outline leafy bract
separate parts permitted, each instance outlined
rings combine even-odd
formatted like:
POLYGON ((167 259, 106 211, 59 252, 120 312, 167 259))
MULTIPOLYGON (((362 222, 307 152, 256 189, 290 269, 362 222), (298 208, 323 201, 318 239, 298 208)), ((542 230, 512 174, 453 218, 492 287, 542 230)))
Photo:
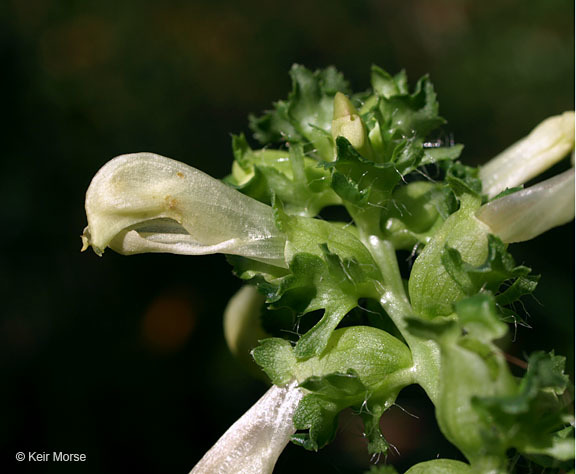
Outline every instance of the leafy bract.
POLYGON ((412 376, 409 369, 412 363, 410 352, 402 342, 382 330, 364 326, 353 326, 332 332, 325 351, 321 355, 312 357, 304 361, 298 360, 290 343, 282 339, 272 338, 264 340, 253 352, 254 359, 269 376, 274 383, 283 384, 294 379, 300 381, 300 385, 307 393, 295 416, 296 428, 309 432, 297 434, 294 440, 308 449, 316 450, 330 441, 336 428, 335 419, 338 413, 348 406, 358 410, 364 421, 369 448, 373 452, 384 452, 387 446, 379 430, 378 423, 381 415, 393 402, 400 388, 412 382, 412 376))
POLYGON ((445 181, 457 196, 465 194, 471 195, 477 197, 481 195, 482 185, 481 181, 478 177, 478 169, 464 165, 458 162, 448 163, 446 171, 446 176, 445 181))
POLYGON ((466 296, 471 296, 482 290, 487 290, 497 294, 496 302, 501 305, 507 305, 512 303, 522 296, 531 293, 536 287, 539 277, 530 274, 530 268, 523 266, 516 266, 513 257, 508 253, 506 245, 499 239, 492 235, 488 235, 488 251, 486 259, 483 263, 477 266, 464 262, 459 251, 447 246, 442 256, 442 263, 450 276, 458 285, 466 296), (499 293, 501 287, 504 282, 509 282, 509 287, 499 293))
POLYGON ((274 104, 274 109, 260 117, 250 117, 250 125, 254 133, 255 138, 262 144, 297 143, 308 146, 306 150, 314 149, 324 159, 331 159, 332 150, 330 130, 333 112, 333 99, 337 91, 348 93, 348 85, 341 74, 331 67, 326 69, 313 72, 300 65, 294 65, 290 72, 292 83, 292 90, 286 101, 279 101, 274 104))
POLYGON ((410 468, 405 474, 467 474, 471 472, 470 466, 462 462, 454 460, 444 459, 435 459, 437 460, 428 461, 417 464, 410 468))
POLYGON ((293 307, 301 314, 324 309, 323 318, 308 332, 301 337, 296 347, 297 358, 306 359, 323 351, 332 332, 345 315, 356 306, 359 298, 372 297, 376 294, 374 283, 379 277, 379 272, 370 254, 353 233, 343 229, 340 225, 320 220, 286 215, 279 206, 277 212, 278 225, 288 233, 288 242, 285 253, 289 266, 290 273, 271 286, 269 281, 263 288, 267 293, 267 302, 274 308, 293 307))
POLYGON ((445 120, 438 115, 438 104, 434 90, 428 76, 424 76, 417 82, 414 92, 409 92, 405 73, 403 72, 393 77, 377 66, 372 66, 372 86, 378 98, 378 102, 375 111, 384 142, 395 139, 424 137, 433 130, 443 124, 445 120))
POLYGON ((436 341, 440 348, 441 359, 440 380, 438 396, 435 402, 437 418, 442 431, 447 438, 459 447, 473 465, 488 457, 495 466, 505 466, 507 445, 497 443, 486 447, 485 437, 491 432, 491 425, 483 420, 474 407, 473 402, 478 397, 508 396, 516 393, 516 383, 509 370, 501 351, 491 342, 506 333, 506 325, 501 322, 493 298, 490 294, 479 294, 463 300, 455 306, 456 314, 448 317, 438 317, 431 321, 420 319, 409 319, 409 327, 412 333, 419 337, 430 338, 436 341))
POLYGON ((569 384, 568 376, 564 374, 564 357, 557 356, 552 353, 536 352, 528 359, 528 370, 515 393, 507 396, 475 397, 472 402, 474 407, 481 417, 484 424, 491 427, 489 436, 485 436, 486 442, 513 447, 522 453, 544 455, 559 461, 566 461, 574 459, 574 432, 568 424, 574 420, 564 414, 568 401, 562 397, 569 384))
POLYGON ((474 213, 480 204, 480 199, 469 194, 463 194, 461 198, 460 209, 449 217, 439 228, 414 263, 409 280, 409 293, 412 306, 416 314, 429 318, 450 315, 453 311, 453 304, 466 296, 462 289, 449 274, 442 261, 446 246, 458 250, 471 265, 479 265, 486 260, 488 250, 487 241, 490 229, 474 217, 474 213))
POLYGON ((361 156, 345 137, 338 137, 336 141, 337 151, 337 158, 335 162, 325 164, 334 170, 332 184, 335 191, 344 201, 356 206, 375 206, 382 205, 389 197, 391 192, 402 177, 394 163, 390 162, 382 163, 376 163, 368 160, 361 156))
POLYGON ((300 215, 312 217, 317 215, 323 207, 342 203, 340 199, 331 188, 329 171, 321 167, 318 160, 304 155, 302 145, 294 144, 287 151, 275 150, 251 150, 244 136, 233 136, 233 144, 235 159, 232 174, 227 178, 228 182, 243 192, 265 203, 271 203, 273 195, 283 202, 286 210, 289 214, 300 215))
POLYGON ((445 219, 456 210, 456 203, 453 193, 445 186, 425 181, 417 181, 396 188, 392 194, 389 208, 381 223, 382 231, 385 238, 393 242, 395 248, 410 250, 416 245, 424 245, 429 242, 445 219))
POLYGON ((390 194, 404 176, 416 170, 418 166, 456 160, 462 150, 461 145, 424 148, 425 140, 431 131, 444 123, 438 112, 436 97, 429 78, 423 76, 410 93, 405 73, 392 76, 376 66, 372 69, 372 92, 355 96, 349 100, 341 93, 348 94, 347 84, 332 68, 314 72, 300 66, 294 66, 291 72, 293 89, 287 100, 276 103, 273 110, 258 118, 252 117, 251 124, 257 139, 265 145, 284 143, 290 145, 290 153, 267 149, 252 152, 241 136, 234 139, 236 161, 230 182, 257 199, 268 203, 274 193, 283 201, 288 213, 313 216, 324 206, 343 202, 349 210, 365 209, 371 216, 378 215, 375 208, 386 208, 390 194), (299 173, 295 172, 295 145, 303 151, 299 173), (317 164, 327 166, 325 171, 314 169, 317 164), (352 103, 363 104, 358 111, 352 103), (327 192, 330 185, 336 194, 327 192))

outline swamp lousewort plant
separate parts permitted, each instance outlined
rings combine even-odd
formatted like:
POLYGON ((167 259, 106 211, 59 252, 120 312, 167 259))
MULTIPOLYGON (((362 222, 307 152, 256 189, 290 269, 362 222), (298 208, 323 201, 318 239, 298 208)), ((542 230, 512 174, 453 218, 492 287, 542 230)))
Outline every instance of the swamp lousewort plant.
POLYGON ((263 148, 253 149, 242 134, 233 138, 234 160, 231 174, 222 182, 186 165, 148 152, 121 156, 106 164, 93 179, 86 197, 87 226, 82 240, 100 255, 107 246, 120 253, 165 252, 194 255, 225 252, 237 275, 248 283, 229 303, 225 324, 227 341, 236 354, 247 359, 249 352, 274 386, 227 432, 193 469, 193 473, 270 473, 289 440, 309 450, 319 450, 334 438, 340 412, 351 406, 362 419, 369 454, 386 454, 389 445, 380 432, 379 420, 405 386, 419 383, 435 405, 438 424, 446 437, 461 450, 469 463, 439 459, 416 465, 408 473, 513 473, 513 459, 520 455, 551 469, 571 468, 574 455, 573 420, 566 395, 569 382, 563 371, 564 359, 552 353, 537 352, 529 356, 525 376, 514 377, 496 341, 510 331, 506 323, 522 319, 511 304, 535 289, 538 279, 528 267, 516 265, 507 244, 529 239, 574 218, 574 169, 527 188, 521 186, 574 150, 574 112, 544 120, 532 133, 478 170, 458 162, 462 145, 431 146, 430 134, 443 124, 430 80, 424 76, 410 92, 404 72, 393 76, 373 66, 370 92, 351 94, 342 76, 331 68, 314 73, 298 65, 291 70, 293 89, 287 100, 275 103, 273 110, 251 120, 251 129, 263 148), (398 250, 411 250, 416 257, 410 273, 402 277, 397 258, 398 250), (347 214, 343 222, 320 219, 319 212, 327 206, 340 206, 347 214))

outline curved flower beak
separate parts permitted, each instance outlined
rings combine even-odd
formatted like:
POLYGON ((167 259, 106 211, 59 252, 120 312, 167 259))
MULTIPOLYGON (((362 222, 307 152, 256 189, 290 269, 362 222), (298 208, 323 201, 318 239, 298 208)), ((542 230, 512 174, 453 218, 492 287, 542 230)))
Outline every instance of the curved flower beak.
POLYGON ((260 400, 238 420, 229 429, 204 456, 192 470, 190 474, 268 474, 272 472, 278 458, 296 430, 292 420, 295 411, 303 395, 295 381, 284 387, 272 386, 260 400))
POLYGON ((512 188, 525 183, 558 162, 569 154, 574 149, 575 121, 575 113, 571 111, 557 116, 550 117, 537 126, 529 135, 517 142, 481 167, 479 174, 483 184, 483 192, 492 198, 508 188, 512 188))
POLYGON ((575 175, 573 168, 552 178, 520 191, 502 197, 488 203, 481 207, 475 216, 489 226, 492 232, 506 243, 519 242, 532 239, 552 228, 566 223, 575 218, 575 175))
POLYGON ((83 235, 83 251, 90 245, 99 256, 107 246, 122 254, 132 254, 148 252, 163 252, 192 255, 222 253, 239 255, 285 268, 284 253, 285 239, 275 226, 272 208, 243 194, 202 172, 185 164, 151 153, 136 153, 117 157, 106 164, 94 177, 87 191, 85 205, 88 223, 83 235))

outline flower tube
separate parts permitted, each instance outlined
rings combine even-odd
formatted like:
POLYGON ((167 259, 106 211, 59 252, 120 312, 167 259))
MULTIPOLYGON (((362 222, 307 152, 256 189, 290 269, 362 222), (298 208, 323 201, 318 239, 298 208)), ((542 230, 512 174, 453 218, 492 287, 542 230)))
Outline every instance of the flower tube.
POLYGON ((504 190, 523 184, 555 164, 568 155, 574 149, 575 119, 574 111, 569 111, 557 116, 550 117, 542 122, 527 136, 514 144, 481 167, 479 174, 483 184, 483 192, 490 197, 494 197, 504 190))
POLYGON ((275 225, 272 208, 243 194, 193 167, 152 153, 136 153, 117 157, 106 164, 94 177, 87 191, 85 204, 88 223, 83 235, 84 250, 90 245, 99 256, 107 246, 122 254, 132 254, 148 252, 165 252, 178 254, 199 255, 214 253, 236 254, 285 268, 284 255, 285 238, 275 225))
POLYGON ((278 458, 296 430, 292 419, 295 411, 303 395, 302 391, 295 381, 284 387, 273 385, 259 401, 228 429, 228 430, 204 456, 192 470, 190 474, 268 474, 272 472, 278 458))
POLYGON ((476 217, 489 226, 493 233, 506 243, 519 242, 532 239, 552 228, 566 223, 574 219, 575 211, 574 201, 575 197, 575 179, 574 168, 528 188, 502 197, 486 204, 477 211, 476 217))

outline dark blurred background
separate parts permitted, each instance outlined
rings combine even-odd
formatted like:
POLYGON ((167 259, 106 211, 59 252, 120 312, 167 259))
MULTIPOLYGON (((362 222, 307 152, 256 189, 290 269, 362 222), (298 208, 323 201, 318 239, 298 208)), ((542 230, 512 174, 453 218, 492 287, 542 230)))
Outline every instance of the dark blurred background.
MULTIPOLYGON (((221 328, 222 313, 228 299, 239 286, 223 256, 183 257, 168 255, 119 256, 110 251, 101 259, 91 252, 80 254, 80 235, 85 224, 83 196, 93 174, 114 155, 149 150, 190 164, 218 177, 228 174, 231 162, 230 133, 247 132, 247 114, 261 112, 289 92, 288 68, 295 62, 314 68, 336 65, 359 91, 368 87, 370 64, 375 63, 394 73, 405 67, 413 84, 421 74, 430 73, 451 133, 466 146, 463 158, 468 163, 481 163, 524 135, 545 117, 574 108, 574 3, 569 0, 475 2, 471 0, 409 0, 399 1, 295 0, 288 2, 212 0, 202 1, 7 0, 0 3, 0 82, 2 86, 0 202, 2 229, 0 236, 1 255, 0 364, 2 371, 0 431, 0 471, 13 473, 186 473, 227 427, 256 401, 267 387, 246 374, 226 349, 221 328), (16 451, 60 451, 86 453, 88 461, 80 465, 15 463, 16 451)), ((573 272, 574 252, 572 224, 515 248, 517 261, 531 265, 543 278, 534 298, 524 300, 532 329, 519 328, 509 352, 518 357, 538 347, 568 355, 569 372, 573 373, 573 272)), ((459 456, 439 435, 430 407, 418 389, 408 389, 398 403, 418 419, 395 407, 383 419, 384 432, 398 449, 387 458, 400 469, 427 458, 459 456)), ((361 472, 370 465, 360 424, 346 415, 336 442, 316 455, 290 445, 279 460, 277 472, 361 472)))

